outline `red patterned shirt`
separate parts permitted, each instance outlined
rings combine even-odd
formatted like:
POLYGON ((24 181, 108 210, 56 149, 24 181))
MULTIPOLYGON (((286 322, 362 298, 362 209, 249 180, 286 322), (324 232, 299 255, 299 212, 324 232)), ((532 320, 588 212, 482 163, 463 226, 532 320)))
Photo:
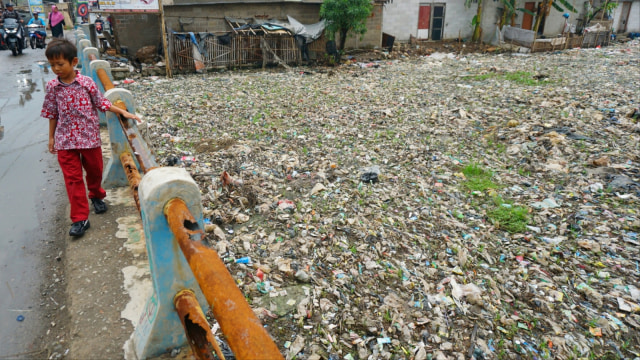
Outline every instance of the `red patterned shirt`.
POLYGON ((56 78, 47 82, 46 93, 41 114, 44 118, 58 120, 54 135, 55 149, 60 150, 96 148, 101 146, 101 142, 97 109, 104 112, 112 106, 111 102, 102 95, 94 81, 90 78, 76 72, 76 79, 70 84, 64 84, 56 78))

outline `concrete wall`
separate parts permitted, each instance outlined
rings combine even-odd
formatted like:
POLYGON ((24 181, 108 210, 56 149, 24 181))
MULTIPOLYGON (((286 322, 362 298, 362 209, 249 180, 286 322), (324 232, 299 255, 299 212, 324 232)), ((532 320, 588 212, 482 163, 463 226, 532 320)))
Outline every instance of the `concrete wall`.
POLYGON ((360 48, 379 48, 382 44, 382 34, 383 12, 383 5, 375 4, 371 15, 366 22, 367 31, 361 40, 359 36, 348 36, 345 45, 345 49, 360 48))
MULTIPOLYGON (((228 3, 220 4, 184 5, 165 6, 165 21, 168 27, 177 32, 201 32, 224 33, 232 31, 231 27, 226 23, 225 17, 244 19, 274 19, 286 21, 288 15, 305 24, 312 24, 319 21, 320 3, 304 2, 275 2, 271 3, 233 4, 228 3)), ((368 30, 363 39, 350 37, 345 45, 346 48, 363 48, 380 47, 382 40, 381 30, 382 26, 382 5, 375 5, 371 15, 367 22, 368 30)), ((191 1, 189 0, 173 0, 173 5, 181 1, 191 1)), ((207 1, 205 0, 192 0, 196 1, 207 1)))
POLYGON ((304 24, 318 23, 320 4, 294 3, 285 3, 263 4, 211 4, 192 6, 165 6, 165 21, 168 27, 178 32, 189 31, 220 33, 225 33, 232 30, 225 20, 225 16, 233 18, 248 19, 253 18, 276 19, 286 21, 288 14, 304 24))
MULTIPOLYGON (((473 32, 471 22, 477 11, 477 3, 473 3, 469 9, 464 6, 464 1, 458 0, 432 1, 416 0, 396 0, 392 3, 387 4, 384 8, 383 32, 395 36, 397 41, 409 41, 410 35, 417 36, 419 5, 445 4, 445 24, 443 39, 456 39, 460 37, 464 39, 471 39, 473 32)), ((500 19, 502 5, 500 1, 483 0, 483 12, 481 23, 483 41, 490 42, 495 35, 496 27, 500 19)), ((546 22, 543 35, 550 37, 561 33, 564 25, 564 19, 561 13, 552 8, 546 22)), ((521 27, 523 15, 519 11, 514 23, 516 27, 521 27)), ((516 5, 517 8, 524 7, 525 0, 519 0, 516 5)), ((574 7, 579 7, 578 0, 574 0, 574 7)), ((573 19, 578 16, 576 14, 572 14, 573 19)))
MULTIPOLYGON (((477 4, 473 4, 469 9, 464 6, 464 1, 456 0, 435 1, 413 0, 396 0, 385 5, 384 10, 382 32, 395 36, 396 41, 409 41, 411 35, 418 37, 418 17, 420 5, 424 5, 445 4, 445 21, 443 35, 443 39, 457 39, 459 36, 463 38, 470 38, 472 35, 471 21, 477 11, 477 4)), ((485 8, 493 6, 494 2, 485 0, 485 8)), ((483 19, 491 14, 486 13, 483 19)))
MULTIPOLYGON (((127 46, 130 55, 134 55, 139 48, 149 45, 160 46, 162 41, 159 14, 155 13, 111 13, 114 20, 114 34, 118 39, 120 46, 127 46)), ((107 14, 102 16, 106 18, 107 14)))
POLYGON ((409 41, 411 35, 417 37, 417 33, 419 6, 420 0, 396 0, 391 3, 385 4, 383 12, 383 20, 382 31, 390 35, 394 36, 396 41, 404 42, 409 41))
MULTIPOLYGON (((630 9, 627 24, 627 32, 640 32, 640 1, 633 1, 630 9)), ((621 1, 615 11, 613 15, 614 22, 613 23, 613 28, 616 32, 619 26, 621 13, 622 9, 622 1, 621 1)))

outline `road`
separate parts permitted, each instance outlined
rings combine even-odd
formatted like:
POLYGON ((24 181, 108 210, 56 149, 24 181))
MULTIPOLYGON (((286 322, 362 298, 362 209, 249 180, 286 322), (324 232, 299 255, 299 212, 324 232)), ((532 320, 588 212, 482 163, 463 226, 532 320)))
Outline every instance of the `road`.
POLYGON ((43 49, 25 49, 23 55, 13 57, 10 51, 0 51, 0 125, 4 130, 0 132, 0 241, 0 295, 0 358, 30 358, 46 356, 40 339, 51 321, 46 321, 46 312, 54 299, 46 293, 47 283, 53 276, 47 262, 60 255, 52 252, 54 216, 60 204, 60 196, 64 194, 62 187, 62 179, 54 156, 47 152, 48 121, 39 116, 46 82, 54 76, 48 69, 43 49))

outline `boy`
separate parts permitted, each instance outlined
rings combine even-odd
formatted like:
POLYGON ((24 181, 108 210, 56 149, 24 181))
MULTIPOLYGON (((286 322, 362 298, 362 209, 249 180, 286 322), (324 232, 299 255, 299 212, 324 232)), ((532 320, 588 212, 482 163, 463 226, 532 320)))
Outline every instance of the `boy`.
POLYGON ((63 174, 71 209, 70 215, 72 224, 69 234, 75 237, 81 237, 89 227, 89 209, 83 175, 83 168, 86 173, 86 180, 90 198, 96 214, 106 213, 107 207, 103 200, 106 196, 105 190, 101 187, 103 166, 99 121, 97 110, 104 111, 108 110, 128 118, 140 121, 139 117, 112 105, 110 101, 104 98, 91 78, 79 74, 75 69, 78 62, 76 47, 66 39, 53 39, 46 48, 45 54, 51 66, 52 72, 58 76, 47 83, 45 96, 41 116, 49 120, 49 136, 48 149, 52 154, 56 154, 63 174))

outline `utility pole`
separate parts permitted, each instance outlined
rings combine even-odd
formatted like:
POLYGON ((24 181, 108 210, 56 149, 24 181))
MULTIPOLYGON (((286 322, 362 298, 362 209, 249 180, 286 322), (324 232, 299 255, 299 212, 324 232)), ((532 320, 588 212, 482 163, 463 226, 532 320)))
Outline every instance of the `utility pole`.
POLYGON ((159 6, 159 12, 160 16, 162 41, 163 44, 165 61, 166 75, 168 78, 172 78, 172 75, 170 62, 169 53, 167 45, 167 37, 164 12, 163 5, 163 0, 158 0, 159 6))

